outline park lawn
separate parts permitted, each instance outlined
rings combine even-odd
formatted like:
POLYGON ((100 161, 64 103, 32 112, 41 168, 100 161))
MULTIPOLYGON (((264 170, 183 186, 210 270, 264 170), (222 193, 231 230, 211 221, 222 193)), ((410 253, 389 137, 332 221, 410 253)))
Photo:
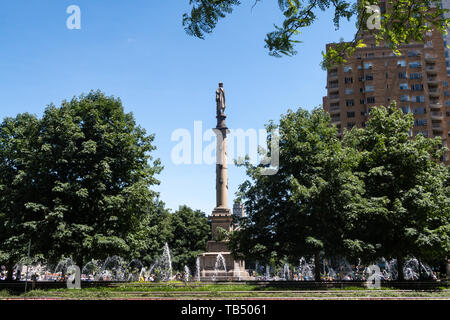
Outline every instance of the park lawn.
MULTIPOLYGON (((274 287, 248 284, 188 284, 178 283, 156 284, 128 283, 109 287, 88 288, 79 290, 60 289, 44 290, 34 290, 27 293, 26 298, 37 299, 115 299, 146 299, 150 298, 161 299, 169 298, 182 299, 219 299, 270 298, 347 298, 431 298, 450 299, 450 290, 447 286, 433 290, 402 290, 387 288, 382 288, 378 290, 366 289, 358 287, 349 287, 344 289, 312 290, 274 287)), ((24 294, 12 293, 5 291, 0 291, 0 299, 25 298, 24 294)))

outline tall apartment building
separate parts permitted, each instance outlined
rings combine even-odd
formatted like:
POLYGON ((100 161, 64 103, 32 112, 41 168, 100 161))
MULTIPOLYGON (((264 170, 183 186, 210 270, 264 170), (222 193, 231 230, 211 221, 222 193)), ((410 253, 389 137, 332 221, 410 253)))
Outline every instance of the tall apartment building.
MULTIPOLYGON (((414 113, 415 121, 412 136, 420 134, 429 137, 441 137, 444 145, 450 146, 450 137, 449 133, 450 121, 450 78, 447 73, 446 54, 443 35, 438 32, 426 33, 426 43, 407 44, 401 47, 401 56, 397 56, 386 46, 376 46, 374 37, 364 36, 366 47, 357 49, 353 57, 349 58, 346 64, 328 70, 327 81, 327 96, 323 99, 324 110, 330 113, 334 125, 342 132, 345 127, 349 129, 356 126, 364 129, 370 110, 373 106, 388 105, 395 100, 404 113, 414 113)), ((327 51, 334 44, 326 44, 327 51)), ((447 154, 444 161, 448 161, 447 154)))

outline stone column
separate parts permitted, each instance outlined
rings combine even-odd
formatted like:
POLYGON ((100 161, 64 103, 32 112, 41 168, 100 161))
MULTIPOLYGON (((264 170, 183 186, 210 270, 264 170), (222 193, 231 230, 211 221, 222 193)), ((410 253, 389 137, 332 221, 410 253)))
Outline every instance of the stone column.
POLYGON ((225 116, 220 116, 224 121, 218 121, 218 126, 213 130, 216 134, 216 139, 217 143, 216 148, 216 208, 228 208, 228 188, 227 155, 227 146, 226 141, 227 137, 228 129, 225 125, 225 116))

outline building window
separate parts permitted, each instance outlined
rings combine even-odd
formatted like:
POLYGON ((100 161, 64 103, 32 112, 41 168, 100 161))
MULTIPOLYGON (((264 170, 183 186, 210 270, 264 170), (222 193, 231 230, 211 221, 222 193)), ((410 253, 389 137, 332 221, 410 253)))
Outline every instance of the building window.
POLYGON ((346 89, 345 92, 347 95, 350 95, 354 93, 354 90, 352 89, 346 89))
POLYGON ((416 61, 414 62, 410 62, 409 64, 409 68, 420 68, 421 66, 421 65, 420 61, 416 61))
POLYGON ((366 81, 371 81, 375 78, 373 78, 373 74, 367 74, 365 77, 366 81))
POLYGON ((372 85, 370 86, 366 86, 365 89, 366 92, 374 92, 374 86, 372 85))
POLYGON ((423 96, 414 96, 413 99, 414 102, 425 102, 425 97, 423 96))
POLYGON ((410 75, 410 79, 422 79, 422 73, 411 73, 410 75))
POLYGON ((375 103, 375 97, 368 97, 367 99, 367 103, 375 103))
POLYGON ((421 55, 421 51, 419 50, 415 50, 411 51, 408 51, 408 57, 414 57, 419 56, 421 55))
POLYGON ((340 121, 340 115, 336 115, 332 116, 332 122, 336 122, 340 121))
POLYGON ((423 84, 414 84, 412 85, 411 86, 411 91, 423 91, 424 89, 424 88, 423 84))
POLYGON ((352 67, 350 66, 344 66, 344 72, 351 72, 352 71, 352 67))
POLYGON ((426 114, 426 108, 421 107, 419 108, 415 108, 413 113, 416 114, 426 114))
POLYGON ((401 95, 400 97, 400 101, 405 102, 409 101, 409 95, 401 95))
POLYGON ((355 112, 347 112, 347 118, 354 118, 355 116, 355 112))
POLYGON ((348 123, 347 126, 348 129, 352 129, 355 125, 355 123, 348 123))
POLYGON ((415 126, 426 126, 427 124, 427 119, 419 119, 415 120, 415 126))
POLYGON ((368 70, 366 69, 372 69, 373 68, 373 64, 370 62, 368 63, 364 63, 364 69, 368 70))
POLYGON ((403 83, 401 84, 400 85, 400 90, 408 90, 408 83, 403 83))
POLYGON ((347 107, 354 106, 354 100, 346 100, 346 105, 347 107))
POLYGON ((353 83, 353 78, 352 77, 348 77, 348 79, 346 76, 345 80, 345 84, 348 84, 353 83))
POLYGON ((410 107, 408 106, 405 106, 401 107, 401 108, 404 114, 406 114, 410 112, 410 107))
POLYGON ((407 79, 407 77, 408 77, 406 72, 401 72, 398 74, 400 80, 401 79, 407 79))
POLYGON ((400 67, 406 67, 406 61, 404 60, 399 60, 397 64, 399 68, 400 67))

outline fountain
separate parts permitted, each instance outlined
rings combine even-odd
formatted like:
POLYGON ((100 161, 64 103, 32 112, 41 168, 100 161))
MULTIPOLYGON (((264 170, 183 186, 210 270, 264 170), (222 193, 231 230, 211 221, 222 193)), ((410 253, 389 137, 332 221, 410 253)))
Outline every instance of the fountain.
MULTIPOLYGON (((133 259, 128 263, 119 256, 108 257, 103 262, 99 260, 91 260, 81 269, 81 281, 88 281, 169 281, 173 279, 172 257, 167 242, 163 248, 161 256, 147 268, 139 259, 133 259)), ((397 263, 396 259, 387 260, 383 258, 377 259, 373 265, 365 267, 359 258, 356 265, 352 267, 347 260, 341 257, 322 258, 320 268, 324 275, 326 280, 348 281, 352 280, 365 281, 371 276, 373 268, 379 268, 377 275, 381 281, 392 281, 398 279, 397 263)), ((292 267, 286 262, 272 271, 269 264, 261 265, 257 261, 255 265, 255 274, 253 280, 289 281, 293 280, 306 281, 315 281, 315 266, 313 257, 309 261, 304 257, 300 257, 298 267, 292 267)), ((41 262, 28 265, 22 261, 15 265, 14 270, 15 280, 24 281, 26 277, 27 265, 28 267, 28 280, 45 281, 64 281, 75 265, 73 260, 69 258, 63 258, 54 269, 41 262)), ((205 280, 222 281, 231 279, 241 281, 245 276, 246 280, 249 275, 242 275, 238 268, 230 269, 224 254, 217 253, 213 264, 212 273, 202 278, 201 256, 197 256, 194 275, 186 264, 182 270, 178 270, 183 276, 184 281, 198 281, 205 280)), ((436 280, 433 270, 426 264, 415 258, 405 260, 404 269, 405 280, 436 280)), ((7 275, 2 272, 2 280, 7 275)))
POLYGON ((197 257, 196 262, 196 269, 197 281, 201 282, 201 276, 200 269, 201 271, 200 262, 200 257, 197 257))
POLYGON ((172 260, 168 243, 165 243, 163 254, 160 263, 161 271, 163 276, 163 280, 168 281, 172 279, 172 260))
POLYGON ((97 281, 125 281, 126 265, 125 261, 119 256, 115 256, 111 257, 108 257, 103 264, 98 274, 95 279, 97 281))
POLYGON ((188 266, 186 264, 184 267, 184 280, 185 282, 189 282, 190 280, 190 270, 188 266))
POLYGON ((265 274, 265 280, 269 280, 271 279, 270 274, 270 267, 267 263, 266 265, 265 274))
POLYGON ((128 265, 126 270, 127 272, 127 281, 132 281, 137 282, 135 281, 140 281, 143 271, 143 268, 145 272, 145 270, 144 266, 140 260, 136 259, 133 259, 128 265))
POLYGON ((213 281, 217 281, 218 280, 219 272, 220 265, 222 265, 224 270, 225 275, 224 276, 226 281, 227 273, 227 271, 225 259, 221 253, 220 252, 217 256, 215 265, 214 272, 213 281))
POLYGON ((289 265, 286 263, 285 265, 284 263, 283 274, 282 278, 286 281, 290 280, 290 274, 289 265))
MULTIPOLYGON (((304 257, 302 257, 299 261, 299 266, 298 270, 299 274, 299 280, 306 280, 304 281, 314 280, 314 275, 313 268, 308 263, 304 257)), ((326 265, 324 260, 324 272, 325 270, 325 265, 326 265)))

